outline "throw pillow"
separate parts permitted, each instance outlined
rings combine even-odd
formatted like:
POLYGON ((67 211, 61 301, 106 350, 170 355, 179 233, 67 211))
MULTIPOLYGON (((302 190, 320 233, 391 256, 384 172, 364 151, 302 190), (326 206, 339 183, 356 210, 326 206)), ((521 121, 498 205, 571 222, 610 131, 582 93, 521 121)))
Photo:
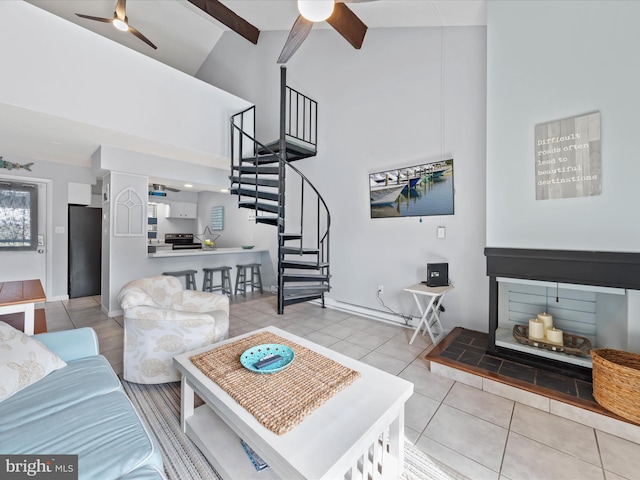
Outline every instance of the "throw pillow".
POLYGON ((65 362, 39 341, 27 335, 4 322, 0 322, 0 402, 56 370, 65 366, 65 362))

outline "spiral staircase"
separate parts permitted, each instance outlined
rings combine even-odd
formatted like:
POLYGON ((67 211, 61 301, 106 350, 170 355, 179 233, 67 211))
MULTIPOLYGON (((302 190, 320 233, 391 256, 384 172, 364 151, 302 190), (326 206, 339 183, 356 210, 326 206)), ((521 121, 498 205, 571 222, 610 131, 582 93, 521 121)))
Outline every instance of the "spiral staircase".
POLYGON ((320 299, 324 308, 324 296, 330 289, 329 242, 330 214, 325 201, 309 179, 291 163, 317 154, 317 102, 286 85, 286 68, 281 66, 280 99, 280 134, 278 140, 264 145, 255 139, 255 106, 231 116, 231 184, 230 193, 238 196, 238 207, 255 211, 255 222, 276 226, 278 239, 278 313, 282 315, 285 306, 306 301, 320 299))

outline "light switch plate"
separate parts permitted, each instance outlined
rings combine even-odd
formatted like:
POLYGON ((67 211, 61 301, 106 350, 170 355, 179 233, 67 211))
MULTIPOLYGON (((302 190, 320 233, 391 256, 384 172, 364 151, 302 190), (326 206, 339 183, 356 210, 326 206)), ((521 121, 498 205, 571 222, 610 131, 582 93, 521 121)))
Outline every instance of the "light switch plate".
POLYGON ((446 231, 444 226, 439 226, 437 229, 437 238, 442 239, 444 239, 446 235, 446 231))

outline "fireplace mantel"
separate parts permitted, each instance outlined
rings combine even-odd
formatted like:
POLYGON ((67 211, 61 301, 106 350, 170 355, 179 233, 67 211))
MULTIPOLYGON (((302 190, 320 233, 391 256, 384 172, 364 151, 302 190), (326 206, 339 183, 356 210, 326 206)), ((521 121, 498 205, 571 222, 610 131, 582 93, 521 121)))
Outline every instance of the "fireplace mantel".
POLYGON ((498 278, 508 278, 551 282, 563 284, 571 284, 618 288, 630 290, 640 290, 640 253, 584 251, 549 250, 502 248, 484 248, 487 261, 487 274, 490 278, 489 299, 489 341, 488 351, 502 357, 509 358, 517 357, 519 361, 524 361, 534 366, 584 377, 590 376, 590 370, 572 366, 559 362, 542 359, 537 356, 513 352, 496 345, 496 330, 498 326, 498 278))
POLYGON ((485 255, 487 259, 487 276, 495 277, 520 278, 524 279, 623 288, 640 290, 640 253, 584 251, 544 250, 498 248, 485 248, 485 255))

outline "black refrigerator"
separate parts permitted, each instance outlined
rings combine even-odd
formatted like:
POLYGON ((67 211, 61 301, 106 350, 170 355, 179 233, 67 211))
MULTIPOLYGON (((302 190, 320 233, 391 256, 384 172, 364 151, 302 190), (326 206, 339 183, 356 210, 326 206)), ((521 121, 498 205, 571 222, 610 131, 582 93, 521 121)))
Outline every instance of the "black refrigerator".
POLYGON ((68 292, 69 298, 76 298, 97 295, 101 295, 101 244, 102 240, 101 229, 101 223, 102 209, 76 205, 68 205, 68 292))

